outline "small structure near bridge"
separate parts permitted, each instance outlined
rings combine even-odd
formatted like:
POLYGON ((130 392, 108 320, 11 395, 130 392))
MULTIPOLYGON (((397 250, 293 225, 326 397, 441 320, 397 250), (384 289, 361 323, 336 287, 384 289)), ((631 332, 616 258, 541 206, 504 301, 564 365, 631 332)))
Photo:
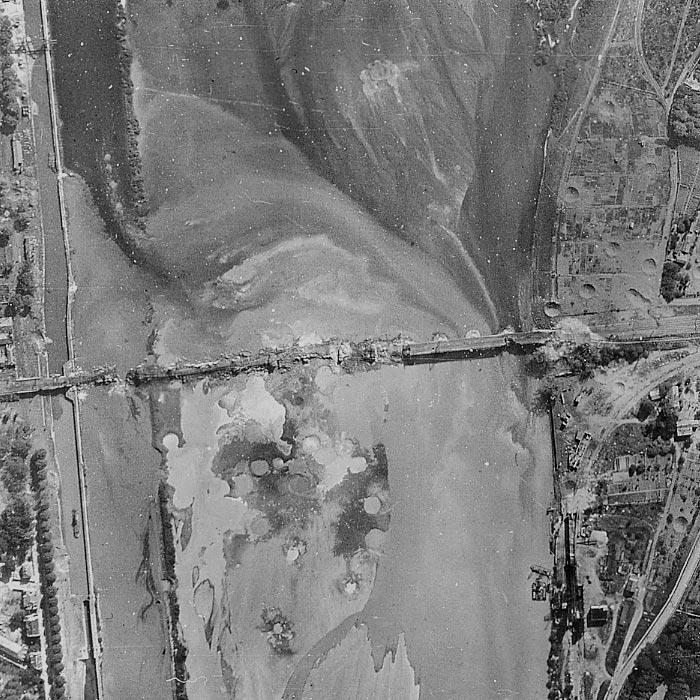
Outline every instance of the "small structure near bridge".
POLYGON ((22 173, 24 169, 23 150, 21 142, 19 138, 13 137, 11 141, 12 163, 13 173, 18 175, 22 173))

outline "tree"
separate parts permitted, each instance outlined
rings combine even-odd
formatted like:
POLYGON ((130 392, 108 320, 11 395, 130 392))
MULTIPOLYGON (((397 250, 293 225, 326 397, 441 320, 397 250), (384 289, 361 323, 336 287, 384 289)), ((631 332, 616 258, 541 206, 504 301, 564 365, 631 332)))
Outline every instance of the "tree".
POLYGON ((567 356, 566 360, 570 370, 574 374, 582 380, 586 380, 592 378, 596 368, 600 363, 600 355, 593 346, 586 344, 576 346, 567 356))
POLYGON ((642 426, 642 431, 644 435, 653 439, 672 440, 675 435, 678 417, 672 407, 665 403, 659 411, 653 423, 642 426))
POLYGON ((21 296, 31 296, 35 290, 35 284, 33 272, 31 265, 26 260, 22 265, 22 266, 18 274, 16 286, 16 292, 21 296))
POLYGON ((527 357, 524 364, 524 368, 527 375, 535 378, 542 379, 550 372, 552 365, 550 361, 542 350, 543 349, 538 349, 527 357))
POLYGON ((15 495, 0 516, 0 550, 18 560, 23 560, 32 542, 32 515, 30 506, 24 498, 15 495))
POLYGON ((24 610, 20 609, 13 613, 9 621, 9 628, 13 631, 22 628, 25 620, 26 614, 24 610))
POLYGON ((639 407, 636 414, 637 418, 640 422, 644 422, 653 412, 655 408, 654 403, 648 398, 644 398, 640 403, 639 407))

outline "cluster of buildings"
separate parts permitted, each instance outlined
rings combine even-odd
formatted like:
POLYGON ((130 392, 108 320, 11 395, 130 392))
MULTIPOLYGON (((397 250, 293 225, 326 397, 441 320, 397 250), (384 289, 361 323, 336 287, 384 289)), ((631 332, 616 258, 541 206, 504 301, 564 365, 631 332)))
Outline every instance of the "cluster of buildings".
POLYGON ((636 454, 621 455, 615 458, 613 471, 605 474, 606 490, 604 501, 606 505, 615 506, 658 503, 664 503, 668 495, 670 483, 670 472, 673 465, 673 455, 669 454, 661 456, 649 457, 645 450, 636 454))
POLYGON ((41 630, 42 626, 40 607, 41 599, 37 574, 32 563, 28 561, 13 573, 8 584, 14 594, 19 594, 20 600, 20 608, 24 613, 22 625, 21 641, 11 638, 6 634, 0 633, 0 659, 20 668, 32 667, 40 672, 43 668, 43 657, 40 647, 41 630))

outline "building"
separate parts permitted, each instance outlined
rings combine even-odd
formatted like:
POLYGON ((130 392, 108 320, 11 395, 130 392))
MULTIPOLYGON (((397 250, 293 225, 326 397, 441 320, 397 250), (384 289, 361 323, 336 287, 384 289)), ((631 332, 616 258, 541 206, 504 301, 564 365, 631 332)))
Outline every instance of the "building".
POLYGON ((601 627, 608 623, 610 613, 608 606, 600 605, 590 607, 587 618, 587 627, 601 627))
POLYGON ((12 154, 12 165, 14 174, 21 174, 24 168, 23 155, 23 151, 21 141, 17 138, 12 138, 11 144, 12 154))
POLYGON ((31 666, 37 670, 41 671, 43 668, 43 660, 42 655, 40 651, 29 652, 29 662, 31 666))
POLYGON ((24 238, 23 246, 24 250, 24 257, 27 262, 34 263, 36 262, 36 252, 38 244, 36 238, 28 236, 24 238))
POLYGON ((24 621, 25 627, 25 634, 28 639, 38 638, 40 635, 40 627, 39 618, 38 614, 31 614, 27 615, 24 621))
POLYGON ((20 664, 24 662, 26 657, 26 650, 24 646, 15 642, 8 638, 0 634, 0 656, 5 658, 17 664, 20 664))
POLYGON ((690 419, 686 419, 684 420, 680 420, 677 422, 676 431, 678 437, 686 437, 692 435, 692 434, 696 428, 700 427, 700 420, 690 419))
POLYGON ((7 339, 0 339, 0 370, 11 369, 15 367, 14 348, 12 341, 7 339))
MULTIPOLYGON (((11 340, 13 336, 13 319, 9 317, 0 317, 0 340, 11 340)), ((2 298, 1 295, 3 291, 4 291, 0 285, 0 299, 2 298)))
POLYGON ((22 608, 27 612, 33 612, 37 611, 40 603, 40 596, 39 591, 33 588, 25 587, 21 590, 22 596, 22 608))

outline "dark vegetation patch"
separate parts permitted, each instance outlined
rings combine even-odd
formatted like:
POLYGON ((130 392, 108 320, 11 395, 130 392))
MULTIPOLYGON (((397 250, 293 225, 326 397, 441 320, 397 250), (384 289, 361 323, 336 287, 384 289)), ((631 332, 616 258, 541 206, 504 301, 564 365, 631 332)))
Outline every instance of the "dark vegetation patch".
POLYGON ((320 505, 314 497, 302 495, 298 490, 292 490, 294 477, 305 478, 312 480, 308 490, 317 485, 318 479, 310 475, 302 477, 298 474, 292 476, 286 471, 271 471, 270 473, 256 479, 256 490, 248 497, 251 505, 265 514, 270 525, 270 536, 280 533, 286 526, 293 525, 303 528, 308 522, 310 515, 318 511, 320 505))
POLYGON ((45 639, 47 647, 47 668, 52 700, 61 700, 66 697, 62 644, 62 630, 59 612, 54 559, 55 555, 52 538, 51 494, 47 478, 46 450, 38 450, 32 456, 29 462, 31 478, 36 500, 36 533, 38 548, 38 559, 41 588, 45 639))
POLYGON ((690 281, 690 276, 684 269, 683 265, 674 261, 666 261, 663 266, 660 289, 660 294, 667 303, 684 296, 686 288, 690 281))
POLYGON ((590 58, 598 54, 598 47, 609 25, 610 14, 615 4, 598 0, 582 0, 575 14, 575 33, 569 48, 571 53, 559 57, 554 74, 556 85, 556 90, 551 104, 550 125, 554 133, 560 135, 570 115, 576 108, 574 101, 583 67, 590 58))
POLYGON ((640 359, 648 357, 648 350, 640 343, 618 344, 610 343, 600 346, 583 343, 575 346, 558 359, 551 359, 543 349, 539 349, 527 356, 523 365, 525 371, 528 376, 542 379, 558 371, 567 371, 584 381, 593 377, 597 369, 606 367, 617 362, 633 363, 640 359))
POLYGON ((681 144, 690 146, 696 149, 700 148, 700 92, 691 89, 683 85, 676 92, 669 115, 669 126, 670 146, 676 146, 681 144))
POLYGON ((19 669, 15 666, 5 661, 0 660, 0 676, 6 681, 0 693, 0 700, 20 700, 25 697, 25 693, 32 693, 26 697, 35 697, 44 698, 43 685, 40 673, 33 668, 19 669))
POLYGON ((163 565, 164 575, 170 585, 168 591, 168 604, 169 614, 168 618, 170 638, 173 651, 173 667, 175 679, 174 690, 175 700, 188 700, 186 685, 189 678, 189 674, 186 667, 186 660, 188 651, 181 636, 179 620, 180 609, 177 597, 177 581, 175 573, 176 555, 171 508, 172 496, 174 489, 164 481, 159 484, 158 496, 160 515, 162 525, 163 553, 163 565))
POLYGON ((367 469, 359 474, 347 474, 341 483, 329 492, 328 497, 338 501, 343 509, 335 525, 334 555, 349 558, 365 546, 365 536, 373 529, 388 530, 390 517, 388 513, 375 515, 368 514, 364 508, 364 499, 378 490, 384 491, 388 490, 388 462, 384 445, 379 443, 374 446, 371 454, 367 451, 358 452, 356 456, 363 456, 367 461, 367 469))
POLYGON ((11 296, 7 306, 7 311, 8 315, 13 316, 18 315, 24 317, 28 316, 31 312, 34 300, 34 295, 36 291, 36 286, 33 269, 31 263, 25 259, 21 265, 17 278, 14 292, 11 296))
POLYGON ((0 516, 0 560, 4 565, 4 571, 7 576, 25 560, 33 541, 32 528, 34 518, 33 507, 28 491, 29 472, 27 459, 31 446, 31 429, 16 416, 6 413, 2 417, 0 428, 0 477, 9 495, 7 506, 0 516))
POLYGON ((665 82, 674 48, 677 35, 686 4, 684 0, 647 0, 644 6, 642 29, 642 48, 646 62, 655 78, 661 85, 665 82))
POLYGON ((7 16, 2 14, 0 19, 0 133, 7 135, 13 134, 20 120, 20 110, 19 101, 20 95, 19 84, 14 67, 14 52, 11 23, 7 16))
POLYGON ((620 695, 621 700, 647 700, 662 682, 669 686, 664 700, 683 700, 700 694, 700 620, 695 619, 676 614, 671 619, 657 641, 642 651, 638 657, 633 671, 628 678, 620 695))

